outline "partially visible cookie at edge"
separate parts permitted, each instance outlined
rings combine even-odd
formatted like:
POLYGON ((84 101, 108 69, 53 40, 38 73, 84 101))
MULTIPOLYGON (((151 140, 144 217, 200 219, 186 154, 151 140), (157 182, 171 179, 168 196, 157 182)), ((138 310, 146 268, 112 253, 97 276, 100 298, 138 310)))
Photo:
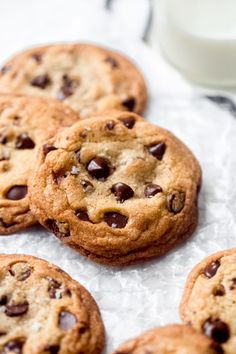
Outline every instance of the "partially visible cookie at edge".
POLYGON ((58 128, 68 126, 79 120, 78 114, 58 101, 46 99, 26 97, 14 95, 8 95, 0 94, 0 234, 9 234, 25 228, 35 223, 35 219, 30 210, 28 199, 28 180, 32 168, 36 162, 36 147, 56 132, 58 128))
POLYGON ((59 134, 48 143, 52 148, 46 155, 42 147, 30 184, 30 202, 32 210, 41 224, 50 230, 66 245, 71 247, 93 260, 101 263, 113 265, 127 265, 135 262, 147 260, 164 254, 178 243, 190 236, 196 228, 198 212, 197 204, 198 194, 201 182, 201 172, 198 162, 186 146, 170 133, 150 123, 133 113, 117 111, 107 113, 98 117, 82 120, 59 134))
POLYGON ((42 259, 26 255, 6 255, 0 254, 0 280, 0 353, 35 354, 101 354, 104 344, 104 328, 98 307, 89 292, 80 284, 58 267, 42 259))
POLYGON ((212 340, 192 329, 183 325, 170 325, 150 330, 141 335, 136 338, 129 340, 120 346, 113 354, 188 354, 223 354, 223 352, 219 345, 215 344, 212 340))
POLYGON ((132 111, 138 113, 142 113, 146 104, 147 98, 147 91, 143 76, 133 63, 123 55, 105 48, 88 44, 59 44, 30 49, 16 55, 3 66, 0 72, 0 91, 9 93, 17 93, 58 99, 79 112, 81 117, 87 117, 94 113, 112 109, 116 109, 132 111))
POLYGON ((221 345, 225 354, 234 354, 236 350, 236 327, 235 323, 236 313, 236 249, 230 249, 213 254, 206 258, 193 269, 189 275, 187 280, 185 289, 180 308, 180 314, 183 321, 203 333, 212 338, 221 345))

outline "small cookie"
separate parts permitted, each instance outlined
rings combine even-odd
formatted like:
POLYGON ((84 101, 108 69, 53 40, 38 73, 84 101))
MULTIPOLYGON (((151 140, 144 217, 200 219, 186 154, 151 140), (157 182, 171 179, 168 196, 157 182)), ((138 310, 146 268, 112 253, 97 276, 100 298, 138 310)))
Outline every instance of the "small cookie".
POLYGON ((137 113, 141 113, 145 106, 147 98, 147 92, 144 80, 141 74, 134 65, 124 56, 112 51, 92 45, 84 44, 65 44, 63 45, 50 45, 45 47, 35 48, 24 52, 17 55, 4 65, 0 72, 0 91, 55 98, 67 104, 75 110, 79 112, 81 117, 86 117, 95 112, 113 109, 118 109, 132 111, 137 113))
POLYGON ((49 263, 44 260, 26 255, 18 255, 0 255, 0 277, 1 281, 0 288, 0 353, 35 354, 100 354, 104 344, 104 329, 98 308, 93 298, 86 289, 58 267, 49 263))
POLYGON ((197 224, 197 199, 201 175, 199 164, 184 144, 167 131, 149 123, 134 113, 116 111, 78 122, 51 140, 48 144, 52 147, 50 152, 46 154, 42 148, 30 185, 30 201, 32 209, 40 223, 55 233, 58 238, 67 245, 74 248, 82 254, 98 262, 114 265, 124 265, 162 255, 180 241, 191 235, 197 224))
POLYGON ((164 327, 153 329, 134 339, 128 341, 119 347, 113 354, 224 354, 221 348, 207 337, 186 326, 180 325, 169 325, 164 327))
POLYGON ((192 326, 198 330, 204 333, 222 345, 225 354, 235 354, 236 350, 236 324, 235 320, 236 316, 236 249, 231 249, 213 254, 205 259, 193 269, 188 278, 180 309, 181 316, 184 322, 192 326))
POLYGON ((28 180, 31 169, 35 163, 36 159, 36 146, 53 133, 61 126, 67 126, 79 120, 78 115, 69 108, 57 101, 45 99, 1 94, 0 97, 0 177, 1 181, 0 186, 0 234, 9 234, 22 229, 35 223, 35 219, 29 209, 28 196, 28 180))

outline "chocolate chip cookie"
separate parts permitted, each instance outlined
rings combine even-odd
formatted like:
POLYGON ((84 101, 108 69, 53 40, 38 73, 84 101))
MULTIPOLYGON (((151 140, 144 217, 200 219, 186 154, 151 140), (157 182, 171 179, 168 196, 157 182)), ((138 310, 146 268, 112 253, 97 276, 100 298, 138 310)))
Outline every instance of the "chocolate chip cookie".
POLYGON ((205 336, 186 326, 180 325, 169 325, 164 327, 153 329, 134 339, 128 341, 119 347, 113 354, 188 354, 223 354, 221 347, 205 336))
POLYGON ((79 119, 78 115, 69 108, 59 102, 52 100, 11 95, 0 94, 0 195, 0 234, 8 234, 17 231, 33 224, 35 219, 29 209, 28 194, 28 180, 31 169, 35 163, 36 157, 36 147, 60 126, 70 125, 79 119))
POLYGON ((141 74, 135 66, 124 56, 112 51, 92 45, 84 44, 65 44, 63 45, 53 45, 29 50, 17 55, 2 67, 0 74, 0 92, 10 92, 38 96, 43 96, 55 98, 69 105, 75 110, 80 112, 81 117, 86 117, 95 112, 111 109, 118 109, 132 111, 138 113, 143 111, 147 98, 147 92, 144 80, 141 74))
POLYGON ((235 323, 236 313, 236 248, 231 250, 223 251, 210 256, 205 259, 193 269, 188 278, 185 291, 180 308, 180 312, 182 320, 213 339, 217 342, 222 345, 225 354, 235 354, 236 350, 236 327, 235 323))
POLYGON ((191 235, 197 224, 197 198, 201 180, 201 171, 198 163, 188 148, 170 133, 146 121, 134 113, 116 111, 80 121, 56 136, 41 148, 35 170, 30 182, 30 201, 33 212, 42 225, 49 229, 64 243, 97 262, 114 265, 124 265, 162 255, 179 242, 191 235))
POLYGON ((9 353, 26 354, 100 354, 104 344, 104 330, 98 307, 89 292, 81 285, 59 268, 41 259, 24 255, 0 255, 0 336, 0 353, 5 354, 9 353))

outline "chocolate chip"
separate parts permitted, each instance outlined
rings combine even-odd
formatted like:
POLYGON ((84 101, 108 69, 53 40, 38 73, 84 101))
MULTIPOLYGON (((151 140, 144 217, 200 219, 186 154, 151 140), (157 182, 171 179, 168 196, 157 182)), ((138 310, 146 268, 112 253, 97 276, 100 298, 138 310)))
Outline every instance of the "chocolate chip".
POLYGON ((106 124, 106 128, 109 130, 113 130, 114 126, 115 126, 115 122, 111 120, 112 121, 108 121, 106 124))
POLYGON ((94 191, 94 187, 92 183, 90 181, 86 180, 81 180, 81 181, 80 183, 84 190, 84 191, 90 193, 88 192, 92 192, 94 191))
POLYGON ((54 279, 50 278, 48 278, 49 283, 48 287, 48 291, 50 298, 54 299, 58 299, 62 298, 62 293, 61 284, 54 279))
POLYGON ((12 340, 6 343, 3 348, 3 354, 12 353, 17 354, 21 354, 24 352, 22 351, 25 341, 26 340, 20 339, 14 339, 16 340, 12 340))
POLYGON ((224 296, 225 294, 225 287, 221 284, 219 285, 218 286, 214 288, 213 293, 214 296, 224 296))
POLYGON ((209 319, 205 321, 202 328, 205 335, 211 338, 216 342, 222 344, 220 343, 225 343, 229 338, 230 337, 230 333, 228 325, 224 322, 219 319, 215 319, 209 318, 209 319))
POLYGON ((31 57, 36 61, 34 62, 41 63, 42 61, 42 55, 38 53, 34 53, 31 57))
POLYGON ((147 184, 145 188, 144 193, 146 197, 150 198, 154 197, 157 193, 161 193, 162 192, 162 188, 158 185, 156 184, 150 183, 148 184, 147 184))
POLYGON ((104 214, 104 220, 110 227, 115 228, 124 228, 126 225, 128 221, 128 218, 125 216, 119 213, 115 212, 108 212, 104 214))
POLYGON ((133 117, 126 117, 128 118, 121 119, 121 120, 125 126, 129 129, 132 129, 136 121, 135 120, 133 117))
POLYGON ((57 97, 59 100, 63 100, 72 95, 73 95, 74 91, 75 82, 71 79, 70 79, 68 75, 64 74, 62 78, 62 85, 57 95, 57 97))
POLYGON ((7 142, 7 136, 3 135, 5 134, 0 134, 0 144, 6 144, 7 142))
POLYGON ((68 237, 70 236, 70 232, 69 225, 65 222, 61 222, 51 219, 47 219, 45 222, 45 226, 53 232, 56 236, 60 238, 63 237, 68 237))
POLYGON ((1 70, 0 70, 2 75, 3 75, 11 70, 12 66, 9 64, 10 65, 6 65, 1 68, 1 70))
POLYGON ((25 197, 27 194, 28 190, 27 186, 23 185, 16 185, 11 188, 11 190, 10 188, 6 194, 6 198, 10 200, 19 200, 25 198, 25 197))
POLYGON ((110 172, 110 169, 107 160, 103 158, 98 156, 99 157, 96 157, 91 160, 90 161, 87 166, 87 170, 90 175, 94 178, 98 179, 99 180, 104 180, 109 176, 110 172))
POLYGON ((212 343, 211 345, 211 349, 213 349, 214 350, 216 354, 224 354, 224 351, 220 345, 216 343, 212 343))
POLYGON ((78 210, 76 213, 76 215, 80 220, 88 222, 91 222, 91 220, 90 220, 88 215, 86 211, 82 210, 78 210))
POLYGON ((47 346, 45 349, 45 351, 49 353, 50 354, 57 354, 59 352, 60 348, 60 346, 56 345, 49 345, 51 346, 47 346))
POLYGON ((105 59, 105 63, 106 62, 110 64, 112 68, 118 68, 119 66, 117 60, 116 60, 112 57, 108 57, 105 59))
POLYGON ((152 154, 156 159, 161 160, 163 159, 163 156, 165 152, 166 148, 166 147, 165 143, 161 142, 159 143, 158 143, 150 145, 147 147, 150 154, 152 154))
POLYGON ((135 98, 131 97, 126 99, 122 102, 122 105, 126 107, 129 111, 134 111, 135 105, 136 105, 136 101, 135 98))
POLYGON ((9 271, 12 276, 17 277, 15 278, 19 281, 25 281, 31 274, 31 269, 27 264, 22 262, 17 262, 19 263, 15 263, 9 271))
POLYGON ((27 133, 23 133, 18 136, 16 141, 16 145, 15 145, 17 149, 33 149, 35 147, 35 143, 33 141, 28 135, 27 133))
POLYGON ((49 85, 50 85, 51 81, 48 75, 47 74, 36 76, 33 80, 32 78, 31 85, 39 88, 44 89, 49 85))
POLYGON ((215 275, 217 271, 220 266, 220 262, 221 261, 217 260, 212 262, 203 270, 203 274, 208 278, 212 278, 215 275))
POLYGON ((8 304, 6 305, 5 314, 10 317, 14 317, 23 315, 23 314, 27 313, 28 309, 29 306, 27 302, 25 302, 21 304, 16 304, 12 305, 8 304))
POLYGON ((0 295, 0 306, 3 306, 7 304, 7 296, 6 295, 2 295, 1 297, 0 295))
POLYGON ((124 183, 120 182, 119 182, 115 184, 114 184, 111 189, 112 193, 114 193, 115 196, 118 201, 122 203, 126 200, 133 197, 134 193, 133 189, 128 185, 124 183))
POLYGON ((179 213, 183 208, 185 203, 185 193, 183 192, 176 191, 167 195, 167 207, 169 211, 174 213, 175 214, 179 213))
POLYGON ((44 144, 43 147, 43 152, 45 156, 50 152, 56 150, 57 150, 57 148, 50 144, 44 144))
POLYGON ((77 319, 76 318, 72 313, 65 311, 63 312, 61 312, 59 316, 59 324, 60 328, 66 331, 71 329, 77 323, 77 319))

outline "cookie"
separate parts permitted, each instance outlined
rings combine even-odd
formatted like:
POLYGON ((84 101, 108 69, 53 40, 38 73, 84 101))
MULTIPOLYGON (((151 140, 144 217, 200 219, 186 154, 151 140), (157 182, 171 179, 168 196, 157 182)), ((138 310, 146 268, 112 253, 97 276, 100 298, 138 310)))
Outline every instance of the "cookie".
POLYGON ((169 325, 164 327, 153 329, 134 339, 128 341, 119 347, 113 354, 191 354, 223 354, 223 352, 219 346, 205 336, 186 326, 180 325, 169 325))
POLYGON ((213 339, 223 346, 224 354, 235 354, 236 350, 236 325, 235 321, 236 313, 236 249, 232 249, 214 254, 205 259, 193 269, 188 278, 180 309, 181 316, 184 322, 189 324, 213 339))
POLYGON ((93 298, 85 288, 60 269, 44 260, 26 255, 18 255, 0 255, 0 277, 1 281, 0 288, 0 353, 5 354, 9 353, 26 354, 100 354, 104 344, 104 329, 98 308, 93 298))
POLYGON ((60 45, 51 45, 44 47, 31 49, 17 55, 2 67, 0 74, 0 92, 9 92, 18 93, 36 96, 41 96, 55 98, 67 104, 75 110, 79 112, 81 117, 86 117, 95 112, 113 109, 118 109, 132 111, 137 113, 141 113, 145 106, 147 98, 147 92, 144 80, 141 74, 130 60, 119 54, 110 50, 92 45, 84 44, 64 44, 60 45))
POLYGON ((79 119, 78 115, 69 108, 59 102, 52 100, 11 95, 0 94, 0 234, 9 234, 25 228, 35 223, 35 219, 29 208, 28 195, 28 180, 31 169, 35 163, 36 157, 36 147, 40 144, 60 127, 70 125, 79 119))
POLYGON ((30 182, 29 192, 31 207, 39 222, 54 233, 63 243, 75 249, 89 258, 101 263, 115 265, 124 265, 162 255, 179 242, 191 235, 197 224, 197 197, 200 185, 201 175, 199 164, 187 147, 170 133, 146 121, 134 113, 115 111, 78 122, 55 137, 48 144, 52 150, 46 154, 43 148, 39 151, 38 161, 30 182))

